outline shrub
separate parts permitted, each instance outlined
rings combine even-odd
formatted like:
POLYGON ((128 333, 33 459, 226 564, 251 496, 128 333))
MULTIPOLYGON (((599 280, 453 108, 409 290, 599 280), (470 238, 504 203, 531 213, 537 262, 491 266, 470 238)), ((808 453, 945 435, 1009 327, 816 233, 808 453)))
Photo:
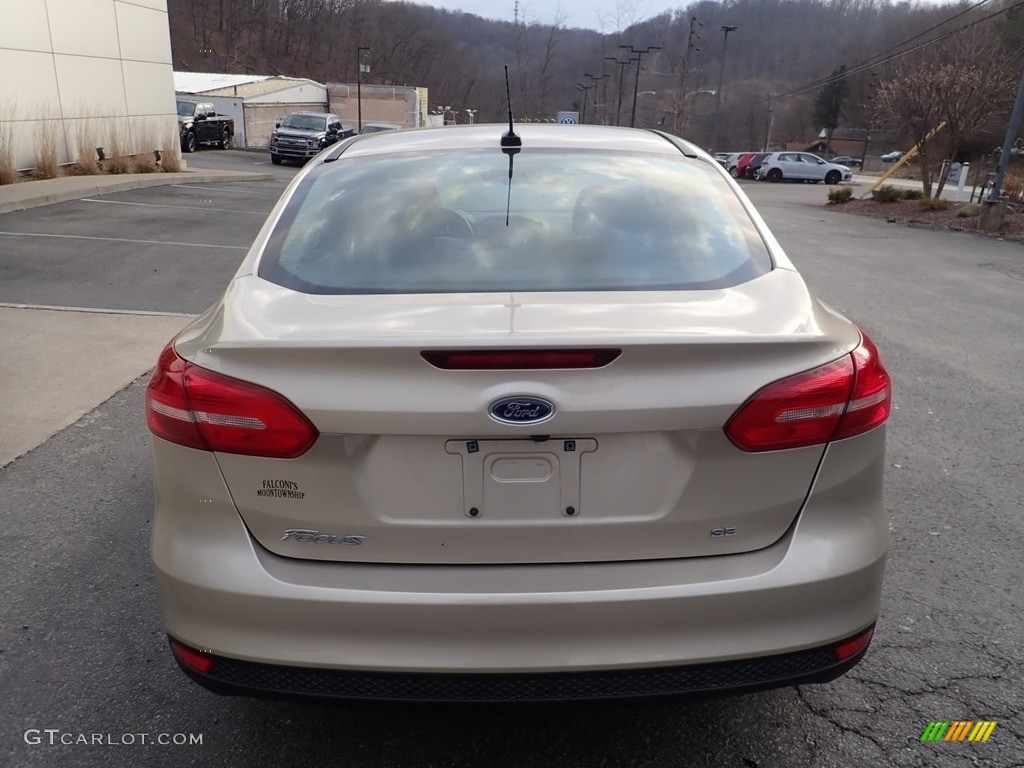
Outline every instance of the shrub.
POLYGON ((1002 194, 1012 201, 1016 201, 1024 199, 1024 176, 1013 174, 1007 174, 1003 182, 1002 194))
POLYGON ((164 138, 164 149, 161 150, 161 166, 164 172, 180 172, 182 168, 181 164, 180 145, 180 138, 176 127, 172 127, 166 134, 164 138))
POLYGON ((957 211, 956 216, 959 218, 967 218, 979 215, 982 209, 981 204, 969 203, 964 205, 957 211))
POLYGON ((918 202, 922 209, 933 211, 939 211, 948 209, 950 205, 949 201, 941 198, 923 198, 918 202))
POLYGON ((871 193, 874 201, 882 203, 889 203, 896 202, 901 199, 901 190, 888 185, 885 185, 871 193))
POLYGON ((828 203, 831 205, 836 205, 845 203, 852 199, 853 191, 850 187, 843 187, 830 190, 828 193, 828 203))
POLYGON ((127 140, 125 127, 119 123, 112 126, 109 137, 109 152, 104 165, 104 172, 111 174, 127 174, 133 171, 132 162, 126 151, 127 140))
POLYGON ((131 157, 131 172, 136 173, 152 173, 159 172, 160 168, 156 160, 156 155, 152 152, 145 152, 131 157))
POLYGON ((904 189, 900 191, 900 198, 904 200, 922 200, 924 197, 922 190, 916 189, 904 189))
POLYGON ((33 173, 34 178, 42 180, 60 177, 60 168, 58 154, 58 124, 56 120, 43 119, 36 130, 35 143, 35 163, 33 173))
MULTIPOLYGON (((0 185, 15 183, 19 175, 14 163, 14 122, 7 121, 0 124, 0 185)), ((14 111, 7 111, 8 116, 14 111)))
POLYGON ((78 156, 76 163, 68 169, 69 173, 76 175, 93 175, 101 172, 98 163, 96 150, 97 146, 97 136, 96 123, 93 117, 87 116, 78 120, 75 127, 75 146, 78 156))

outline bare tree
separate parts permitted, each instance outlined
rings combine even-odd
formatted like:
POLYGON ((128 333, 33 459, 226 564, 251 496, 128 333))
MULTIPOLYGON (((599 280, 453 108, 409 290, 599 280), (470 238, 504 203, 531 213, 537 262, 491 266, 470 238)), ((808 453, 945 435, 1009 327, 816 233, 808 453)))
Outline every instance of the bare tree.
MULTIPOLYGON (((905 126, 918 146, 924 195, 931 197, 933 189, 933 165, 937 160, 933 146, 925 142, 925 137, 944 121, 948 135, 946 159, 954 160, 965 140, 991 117, 1006 107, 1013 91, 1012 58, 1004 55, 995 45, 989 27, 981 27, 969 34, 962 34, 913 56, 902 58, 893 64, 891 78, 881 83, 877 93, 877 102, 881 117, 905 126)), ((940 178, 936 194, 940 194, 946 179, 940 178)))

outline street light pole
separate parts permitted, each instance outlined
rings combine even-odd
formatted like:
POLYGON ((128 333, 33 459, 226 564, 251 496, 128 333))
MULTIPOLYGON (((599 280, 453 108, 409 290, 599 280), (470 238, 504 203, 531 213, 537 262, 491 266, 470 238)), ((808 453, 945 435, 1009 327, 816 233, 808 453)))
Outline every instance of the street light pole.
POLYGON ((624 81, 624 68, 630 61, 619 61, 617 57, 605 57, 605 60, 612 61, 619 66, 617 108, 615 125, 618 126, 621 124, 621 112, 624 81))
MULTIPOLYGON (((596 121, 598 102, 598 95, 596 91, 597 83, 602 81, 610 75, 603 73, 600 76, 584 73, 584 76, 592 80, 593 85, 590 87, 594 88, 595 94, 595 102, 594 106, 595 120, 596 121)), ((605 109, 607 115, 607 107, 606 96, 605 99, 605 109)))
POLYGON ((367 47, 358 46, 357 49, 357 112, 358 132, 361 133, 362 127, 361 96, 361 77, 363 64, 362 61, 362 54, 364 51, 368 52, 371 50, 367 47))
POLYGON ((724 72, 726 57, 728 34, 733 31, 737 31, 738 27, 729 25, 722 25, 721 28, 724 34, 722 57, 720 64, 720 73, 716 99, 716 105, 713 120, 710 145, 707 149, 712 152, 717 151, 717 136, 724 80, 724 72))
POLYGON ((576 83, 576 87, 582 94, 582 104, 580 122, 581 124, 585 124, 586 118, 586 111, 588 96, 588 91, 596 87, 595 85, 584 85, 580 83, 576 83))
POLYGON ((630 126, 634 128, 635 124, 637 103, 637 96, 639 85, 639 78, 642 65, 642 56, 647 53, 654 50, 660 50, 660 46, 649 46, 644 49, 636 49, 631 46, 621 45, 618 47, 629 49, 631 53, 636 55, 637 68, 636 72, 630 126))

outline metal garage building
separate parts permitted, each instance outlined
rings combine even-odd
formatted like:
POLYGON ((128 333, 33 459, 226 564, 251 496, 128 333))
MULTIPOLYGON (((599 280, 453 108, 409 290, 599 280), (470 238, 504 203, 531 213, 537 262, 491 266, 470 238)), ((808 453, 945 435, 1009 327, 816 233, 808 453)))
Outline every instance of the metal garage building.
POLYGON ((234 118, 236 131, 235 146, 262 148, 268 146, 269 136, 276 123, 284 119, 289 113, 297 111, 327 112, 328 95, 326 86, 308 79, 273 76, 180 72, 174 72, 174 86, 176 94, 214 104, 218 113, 234 118))

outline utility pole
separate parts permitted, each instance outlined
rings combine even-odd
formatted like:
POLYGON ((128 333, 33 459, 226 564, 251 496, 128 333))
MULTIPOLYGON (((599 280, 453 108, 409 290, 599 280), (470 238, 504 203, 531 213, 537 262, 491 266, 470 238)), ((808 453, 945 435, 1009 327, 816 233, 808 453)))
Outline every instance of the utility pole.
POLYGON ((717 151, 717 140, 718 126, 721 106, 724 80, 724 75, 727 47, 727 42, 729 33, 738 29, 738 26, 726 25, 720 26, 724 34, 722 56, 720 64, 720 73, 716 99, 716 105, 713 119, 710 145, 707 149, 711 152, 717 151))
POLYGON ((698 29, 703 28, 703 24, 695 16, 691 16, 688 38, 680 75, 679 90, 680 95, 675 113, 673 130, 676 135, 682 135, 682 114, 686 109, 686 82, 689 71, 690 54, 695 50, 699 53, 700 47, 694 42, 702 39, 698 29))
POLYGON ((996 173, 988 201, 990 203, 995 203, 999 200, 1008 165, 1011 158, 1015 140, 1020 130, 1024 113, 1024 71, 1022 73, 1013 110, 1001 150, 996 173))
MULTIPOLYGON (((632 55, 636 56, 635 60, 637 65, 635 78, 631 116, 630 123, 630 128, 635 126, 637 103, 637 95, 639 88, 639 78, 642 65, 642 59, 643 55, 654 50, 661 50, 660 46, 649 46, 644 49, 637 49, 630 45, 619 45, 620 48, 628 49, 632 55)), ((630 62, 635 59, 630 58, 630 62)))
POLYGON ((363 68, 362 55, 364 51, 368 52, 371 50, 367 47, 358 46, 357 49, 357 118, 358 126, 357 130, 361 133, 362 127, 361 96, 361 85, 363 68))
POLYGON ((611 61, 619 66, 618 81, 618 92, 616 117, 615 126, 621 125, 621 114, 624 80, 624 68, 630 61, 619 61, 617 57, 605 57, 605 61, 611 61))
MULTIPOLYGON (((610 75, 603 73, 600 76, 584 73, 584 76, 592 80, 595 95, 594 108, 594 117, 595 123, 597 116, 597 107, 599 107, 597 89, 597 83, 602 81, 610 75)), ((599 106, 605 106, 605 113, 607 116, 607 101, 605 95, 605 103, 599 106)))
POLYGON ((580 83, 576 83, 576 87, 582 93, 582 105, 580 121, 581 124, 585 124, 586 120, 586 110, 588 98, 588 90, 596 88, 596 85, 585 85, 580 83))

